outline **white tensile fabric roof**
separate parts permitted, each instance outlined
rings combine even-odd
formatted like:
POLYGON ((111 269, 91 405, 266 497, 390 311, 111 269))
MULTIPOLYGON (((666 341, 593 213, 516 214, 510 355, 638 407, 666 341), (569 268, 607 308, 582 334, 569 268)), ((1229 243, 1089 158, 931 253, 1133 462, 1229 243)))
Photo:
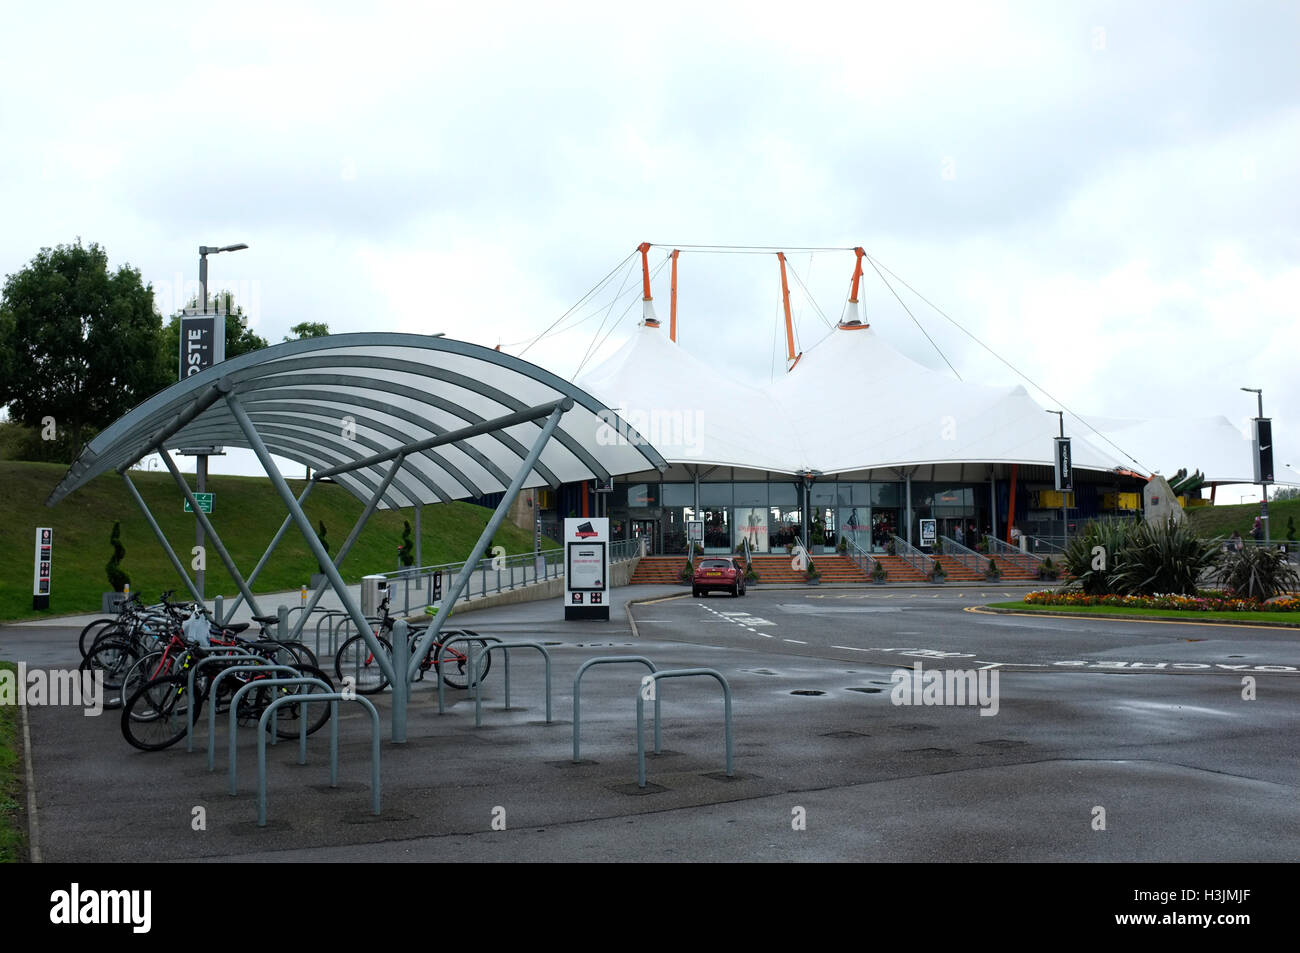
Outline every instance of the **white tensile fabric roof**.
MULTIPOLYGON (((233 393, 271 453, 320 470, 349 465, 404 446, 559 401, 572 402, 523 486, 547 486, 667 467, 661 455, 640 440, 601 440, 611 418, 608 409, 589 393, 537 366, 491 349, 435 336, 389 333, 359 333, 298 340, 238 356, 166 388, 131 410, 88 443, 49 498, 49 506, 103 473, 129 467, 161 442, 168 450, 215 445, 249 447, 247 439, 222 395, 233 393)), ((544 419, 510 425, 409 454, 379 504, 390 508, 476 497, 505 490, 519 469, 544 419)), ((333 477, 364 501, 378 489, 392 464, 384 459, 333 477)))
MULTIPOLYGON (((804 354, 792 371, 762 388, 731 381, 671 341, 664 329, 642 324, 615 354, 576 381, 579 385, 624 414, 671 463, 719 465, 794 474, 816 471, 826 475, 881 469, 950 464, 1017 464, 1052 466, 1052 438, 1059 434, 1058 418, 1020 386, 993 387, 953 379, 906 358, 867 326, 842 326, 804 354), (684 439, 664 439, 665 431, 679 421, 690 422, 678 431, 684 439)), ((1065 415, 1076 468, 1095 471, 1172 472, 1182 466, 1201 469, 1209 483, 1252 482, 1250 443, 1225 417, 1174 420, 1078 419, 1065 415)))

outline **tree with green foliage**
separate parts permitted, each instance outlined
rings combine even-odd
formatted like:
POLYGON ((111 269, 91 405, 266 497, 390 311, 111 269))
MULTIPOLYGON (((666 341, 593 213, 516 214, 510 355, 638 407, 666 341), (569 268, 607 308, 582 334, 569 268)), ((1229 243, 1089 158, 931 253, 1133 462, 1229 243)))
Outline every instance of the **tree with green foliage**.
POLYGON ((42 249, 27 267, 7 277, 0 298, 0 405, 7 405, 12 420, 38 431, 41 439, 56 446, 55 458, 70 462, 85 439, 170 382, 160 369, 161 319, 155 309, 152 287, 144 283, 139 272, 125 264, 111 272, 106 251, 95 243, 83 247, 79 239, 76 244, 42 249))
POLYGON ((327 324, 322 322, 302 322, 290 328, 291 336, 286 336, 282 339, 286 342, 302 339, 328 336, 330 333, 327 324))
POLYGON ((130 582, 130 576, 120 566, 126 552, 120 540, 120 522, 114 522, 110 538, 110 543, 113 550, 112 555, 106 567, 109 584, 114 592, 123 592, 125 588, 130 582))
MULTIPOLYGON (((225 359, 229 360, 242 354, 268 347, 269 342, 248 328, 248 320, 241 305, 236 304, 230 291, 223 290, 215 295, 217 311, 225 314, 225 359)), ((180 380, 180 313, 169 318, 162 331, 162 350, 160 356, 168 384, 180 380)), ((186 307, 191 310, 198 307, 197 296, 191 299, 186 307)))

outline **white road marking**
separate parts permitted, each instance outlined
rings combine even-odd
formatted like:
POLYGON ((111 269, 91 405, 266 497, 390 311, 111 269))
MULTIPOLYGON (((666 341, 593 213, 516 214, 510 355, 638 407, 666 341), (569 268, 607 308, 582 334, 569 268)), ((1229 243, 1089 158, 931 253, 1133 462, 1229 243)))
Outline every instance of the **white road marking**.
POLYGON ((808 642, 786 638, 782 640, 789 643, 805 645, 808 642))

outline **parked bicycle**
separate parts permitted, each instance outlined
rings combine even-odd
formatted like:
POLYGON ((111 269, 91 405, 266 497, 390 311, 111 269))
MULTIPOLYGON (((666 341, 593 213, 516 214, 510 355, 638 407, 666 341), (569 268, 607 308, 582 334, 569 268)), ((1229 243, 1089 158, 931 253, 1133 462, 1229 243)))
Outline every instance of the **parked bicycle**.
MULTIPOLYGON (((478 680, 482 680, 490 670, 491 656, 485 652, 488 642, 467 630, 445 630, 440 634, 442 639, 431 644, 420 661, 418 681, 429 671, 435 671, 448 687, 467 690, 471 683, 469 672, 469 646, 473 645, 478 661, 478 680), (459 636, 469 636, 469 641, 448 642, 459 636)), ((340 646, 335 658, 335 673, 340 681, 350 679, 357 692, 363 694, 375 694, 387 687, 389 682, 370 647, 361 635, 355 635, 340 646)), ((389 614, 389 601, 386 596, 380 606, 380 613, 373 635, 391 661, 392 655, 391 633, 396 620, 389 614)), ((427 626, 409 626, 408 631, 409 650, 413 653, 427 626)))

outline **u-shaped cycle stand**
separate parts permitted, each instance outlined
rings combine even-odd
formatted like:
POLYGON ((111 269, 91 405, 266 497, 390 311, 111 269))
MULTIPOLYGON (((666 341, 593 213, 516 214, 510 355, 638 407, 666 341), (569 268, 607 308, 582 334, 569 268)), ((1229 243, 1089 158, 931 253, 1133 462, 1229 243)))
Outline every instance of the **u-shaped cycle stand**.
MULTIPOLYGON (((230 703, 228 737, 228 792, 230 796, 237 796, 236 765, 237 754, 236 737, 239 700, 252 689, 291 685, 317 685, 323 687, 327 693, 333 693, 333 687, 319 678, 299 674, 295 677, 259 679, 250 682, 237 689, 230 703)), ((300 718, 299 764, 306 764, 306 722, 305 715, 300 718)), ((273 716, 271 728, 272 744, 276 743, 278 726, 273 716)), ((299 700, 304 704, 311 697, 296 694, 286 697, 299 700)), ((269 706, 266 710, 274 712, 278 706, 269 706)), ((213 697, 216 698, 214 681, 213 697)))
MULTIPOLYGON (((253 661, 265 661, 264 657, 245 652, 234 652, 230 654, 206 656, 200 659, 188 670, 187 689, 190 699, 194 697, 195 678, 198 671, 207 664, 221 662, 227 663, 232 660, 245 659, 253 661)), ((187 752, 193 752, 193 733, 194 723, 193 706, 189 705, 187 712, 187 752)), ((212 727, 210 722, 209 731, 209 771, 213 770, 212 727)))
MULTIPOLYGON (((380 735, 379 718, 376 708, 367 698, 351 693, 330 692, 309 697, 313 703, 330 703, 330 787, 338 787, 338 701, 352 701, 363 704, 371 715, 371 812, 378 817, 381 813, 380 768, 380 735)), ((296 703, 306 705, 298 696, 289 695, 274 700, 262 714, 259 720, 258 741, 258 788, 257 797, 258 827, 266 827, 267 772, 266 753, 267 722, 281 705, 296 703)), ((305 764, 305 717, 301 722, 300 764, 305 764)))
MULTIPOLYGON (((580 686, 583 675, 591 666, 603 664, 633 663, 646 665, 652 674, 658 670, 652 661, 642 656, 604 656, 590 659, 580 667, 574 679, 573 698, 573 753, 572 760, 575 764, 580 762, 580 686)), ((660 712, 660 702, 656 691, 655 696, 655 734, 654 751, 657 755, 661 751, 660 712)))
MULTIPOLYGON (((209 705, 208 726, 208 772, 215 771, 215 753, 216 707, 217 689, 221 680, 227 672, 273 672, 286 673, 291 676, 301 675, 301 670, 288 665, 268 664, 264 660, 259 664, 244 664, 231 666, 217 674, 209 688, 208 696, 215 701, 209 705)), ((199 666, 191 671, 190 684, 193 685, 194 673, 199 666)), ((325 686, 331 691, 333 686, 325 686)), ((265 679, 257 681, 264 683, 265 679)))
POLYGON ((552 724, 551 661, 549 653, 541 643, 533 641, 524 641, 508 642, 498 641, 489 645, 480 653, 475 653, 472 641, 469 647, 469 663, 468 667, 475 698, 475 727, 481 727, 481 712, 482 708, 480 684, 482 680, 478 676, 478 662, 493 651, 499 649, 505 650, 505 710, 509 710, 510 704, 509 687, 510 683, 509 676, 510 669, 509 648, 534 648, 543 654, 545 662, 545 688, 546 724, 552 724))
MULTIPOLYGON (((501 639, 497 637, 480 635, 469 630, 457 630, 462 633, 455 635, 441 642, 439 653, 445 652, 450 645, 456 642, 469 642, 477 640, 500 643, 501 639)), ((445 714, 444 695, 444 686, 441 668, 441 662, 433 666, 436 673, 439 714, 445 714)), ((472 682, 477 686, 477 679, 472 679, 467 671, 467 686, 472 682)))
MULTIPOLYGON (((642 685, 638 690, 636 702, 636 722, 638 765, 638 786, 646 788, 645 750, 643 729, 645 690, 647 686, 653 689, 652 696, 658 705, 657 683, 660 679, 697 676, 708 676, 717 680, 723 689, 726 754, 726 777, 733 777, 732 738, 732 699, 730 687, 725 678, 716 670, 704 668, 657 671, 642 677, 642 685)), ((658 713, 656 713, 656 728, 658 728, 658 713)))

